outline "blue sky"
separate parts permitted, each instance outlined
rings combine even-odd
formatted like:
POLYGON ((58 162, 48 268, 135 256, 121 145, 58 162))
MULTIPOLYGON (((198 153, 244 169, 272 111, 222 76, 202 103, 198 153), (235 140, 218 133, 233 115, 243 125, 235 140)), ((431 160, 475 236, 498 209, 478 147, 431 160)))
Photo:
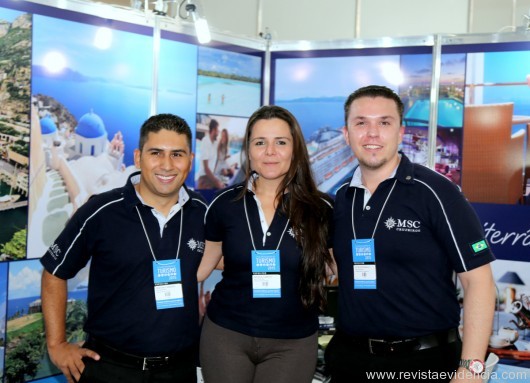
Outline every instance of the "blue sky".
MULTIPOLYGON (((401 68, 405 75, 406 82, 412 85, 428 83, 430 86, 432 73, 432 54, 419 54, 415 55, 401 55, 401 68)), ((441 83, 464 83, 466 58, 466 54, 462 53, 463 54, 443 54, 441 57, 441 83)))
POLYGON ((441 82, 453 82, 464 83, 465 78, 466 58, 467 54, 463 53, 457 53, 453 54, 442 54, 441 59, 441 82))
POLYGON ((327 57, 323 58, 310 58, 280 59, 276 61, 275 86, 275 100, 291 100, 303 97, 321 98, 326 97, 345 97, 359 87, 371 84, 378 84, 391 86, 388 79, 384 77, 385 68, 399 66, 399 55, 389 55, 387 56, 327 57))
POLYGON ((1 325, 0 332, 4 331, 3 325, 5 324, 1 320, 5 319, 6 310, 7 288, 7 263, 3 261, 0 265, 0 327, 1 325))
POLYGON ((220 72, 221 73, 238 75, 261 79, 261 58, 244 54, 200 46, 199 49, 199 69, 203 70, 220 72))
MULTIPOLYGON (((333 57, 282 59, 276 60, 275 87, 275 100, 290 100, 305 97, 321 98, 326 97, 344 97, 359 87, 371 84, 387 85, 394 89, 396 85, 388 78, 389 68, 399 68, 405 77, 402 85, 430 84, 432 71, 432 54, 408 54, 406 55, 362 56, 346 57, 333 57)), ((462 82, 465 71, 465 54, 447 54, 442 56, 442 80, 452 82, 458 80, 462 82)))
MULTIPOLYGON (((53 51, 62 53, 66 59, 67 68, 90 78, 108 82, 117 82, 129 86, 151 88, 153 64, 152 60, 153 54, 152 37, 118 30, 112 30, 112 45, 106 50, 99 49, 94 44, 94 38, 99 27, 92 25, 36 15, 34 19, 33 60, 33 66, 43 66, 46 55, 53 51)), ((183 93, 194 93, 196 89, 196 78, 189 73, 197 74, 197 49, 195 45, 162 39, 160 49, 159 72, 159 90, 176 91, 183 93)))
POLYGON ((0 20, 5 20, 10 22, 14 21, 18 16, 26 12, 23 12, 12 10, 5 8, 1 8, 0 6, 0 20))
POLYGON ((34 14, 33 55, 33 66, 43 66, 45 56, 52 51, 63 53, 66 59, 66 67, 85 76, 111 82, 121 82, 130 86, 145 87, 151 87, 152 55, 152 37, 122 31, 112 30, 112 45, 106 50, 102 50, 94 46, 94 38, 98 27, 91 25, 42 16, 34 14))
POLYGON ((9 299, 15 299, 36 296, 40 295, 40 289, 42 266, 38 259, 34 260, 27 260, 14 262, 10 262, 9 273, 9 299))
POLYGON ((432 68, 432 54, 417 54, 415 55, 401 55, 400 62, 401 68, 405 75, 406 83, 413 85, 426 82, 430 84, 431 80, 432 68))
MULTIPOLYGON (((41 278, 43 268, 39 259, 33 259, 29 260, 25 260, 12 262, 9 263, 9 278, 8 295, 10 300, 13 299, 40 296, 41 278)), ((87 282, 88 280, 89 264, 86 267, 79 271, 77 275, 68 281, 68 289, 72 291, 81 283, 87 282)))
POLYGON ((485 54, 484 73, 485 81, 498 83, 513 82, 527 82, 527 76, 530 75, 530 51, 513 51, 511 52, 489 52, 485 54))
POLYGON ((161 39, 159 66, 159 82, 158 87, 160 91, 166 90, 177 91, 180 93, 195 94, 197 90, 197 46, 190 44, 161 39))

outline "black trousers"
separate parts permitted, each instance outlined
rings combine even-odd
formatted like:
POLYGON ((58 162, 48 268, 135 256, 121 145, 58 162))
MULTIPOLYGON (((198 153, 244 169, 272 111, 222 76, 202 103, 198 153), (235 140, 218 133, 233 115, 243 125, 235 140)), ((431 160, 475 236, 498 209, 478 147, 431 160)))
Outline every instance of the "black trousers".
POLYGON ((85 368, 79 381, 79 383, 150 383, 197 383, 196 368, 193 364, 181 366, 175 366, 170 369, 152 370, 143 371, 115 364, 102 358, 101 360, 95 361, 89 358, 84 358, 85 368))
POLYGON ((125 364, 121 358, 114 357, 103 348, 98 349, 98 345, 88 341, 85 345, 85 347, 92 349, 100 354, 101 358, 98 362, 90 358, 82 358, 85 364, 85 368, 78 383, 186 383, 197 383, 197 351, 194 347, 190 352, 183 352, 181 356, 169 365, 161 367, 146 370, 142 370, 142 366, 125 364))
POLYGON ((331 383, 386 382, 397 380, 419 382, 448 382, 458 367, 462 345, 460 340, 450 343, 431 348, 418 351, 372 354, 366 349, 362 349, 352 344, 348 337, 336 333, 326 348, 325 355, 326 371, 331 377, 331 383))

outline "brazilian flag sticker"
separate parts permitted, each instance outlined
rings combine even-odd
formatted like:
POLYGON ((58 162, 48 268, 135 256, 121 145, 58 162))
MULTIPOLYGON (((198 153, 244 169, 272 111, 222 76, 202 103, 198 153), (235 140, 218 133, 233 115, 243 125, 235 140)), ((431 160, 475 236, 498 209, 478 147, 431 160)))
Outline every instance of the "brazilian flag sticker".
POLYGON ((475 243, 471 244, 472 249, 474 253, 478 253, 488 248, 487 242, 484 240, 482 240, 475 243))

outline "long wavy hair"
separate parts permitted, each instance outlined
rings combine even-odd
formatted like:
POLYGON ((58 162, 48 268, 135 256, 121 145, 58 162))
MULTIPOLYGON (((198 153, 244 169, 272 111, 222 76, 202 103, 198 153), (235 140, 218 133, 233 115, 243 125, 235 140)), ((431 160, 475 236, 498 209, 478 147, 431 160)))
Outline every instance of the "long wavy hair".
MULTIPOLYGON (((255 111, 248 121, 243 141, 242 156, 243 168, 245 175, 245 185, 255 180, 249 157, 249 151, 250 139, 254 125, 260 120, 280 119, 287 123, 293 138, 293 155, 289 170, 282 181, 276 195, 277 206, 283 214, 289 218, 298 244, 302 251, 299 288, 303 305, 308 308, 315 307, 323 310, 326 303, 326 296, 324 286, 324 281, 326 273, 326 265, 331 265, 331 257, 328 250, 328 237, 329 219, 331 215, 330 197, 326 194, 319 191, 313 178, 307 149, 299 123, 289 111, 279 106, 270 105, 262 107, 255 111)), ((246 191, 244 187, 237 199, 244 198, 246 191)))
POLYGON ((228 152, 229 140, 228 131, 225 127, 220 133, 220 136, 218 146, 218 160, 221 159, 226 159, 228 152), (222 140, 224 136, 226 136, 226 140, 222 140))

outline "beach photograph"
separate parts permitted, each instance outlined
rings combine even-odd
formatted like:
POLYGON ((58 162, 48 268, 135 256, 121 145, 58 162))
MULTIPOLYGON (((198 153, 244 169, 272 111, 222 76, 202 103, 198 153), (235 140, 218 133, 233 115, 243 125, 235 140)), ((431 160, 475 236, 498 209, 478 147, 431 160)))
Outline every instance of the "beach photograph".
POLYGON ((197 106, 197 113, 248 117, 261 105, 261 81, 262 59, 257 56, 202 46, 200 45, 198 55, 197 106))

